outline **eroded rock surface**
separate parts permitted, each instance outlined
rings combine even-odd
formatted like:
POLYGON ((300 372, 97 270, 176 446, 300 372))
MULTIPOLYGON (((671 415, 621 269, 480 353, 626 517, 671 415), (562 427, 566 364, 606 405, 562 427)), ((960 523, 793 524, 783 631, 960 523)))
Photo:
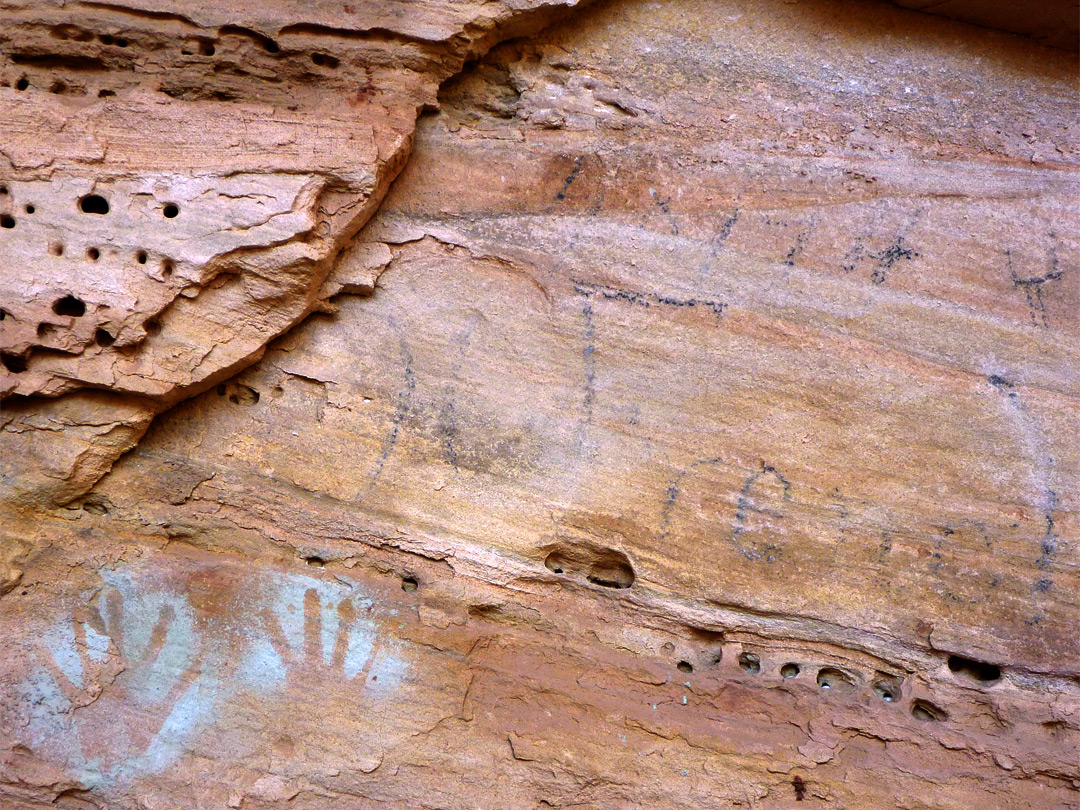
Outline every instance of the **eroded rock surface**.
MULTIPOLYGON (((3 319, 0 323, 1 397, 51 397, 91 387, 128 395, 121 412, 138 396, 147 422, 156 412, 237 372, 259 356, 268 342, 313 311, 330 266, 373 211, 408 154, 417 111, 434 103, 438 84, 497 40, 541 25, 565 0, 510 3, 448 2, 406 12, 406 4, 262 4, 245 12, 224 6, 193 11, 128 3, 84 3, 74 18, 67 3, 12 3, 5 6, 0 46, 0 115, 6 123, 1 150, 9 166, 0 181, 0 263, 21 270, 0 276, 3 319)), ((52 434, 16 416, 5 425, 28 453, 61 458, 51 473, 63 485, 44 488, 9 461, 4 470, 6 497, 61 501, 93 484, 95 478, 79 476, 69 447, 56 447, 52 434)), ((102 404, 93 421, 108 421, 113 408, 102 404)), ((66 407, 59 403, 37 403, 34 412, 66 407)), ((93 442, 77 454, 106 452, 93 442)))
MULTIPOLYGON (((18 808, 659 807, 1080 808, 1080 441, 1080 318, 1076 56, 1019 38, 880 4, 610 0, 503 46, 494 43, 552 20, 529 4, 356 6, 279 5, 257 11, 159 6, 152 15, 88 3, 86 17, 117 15, 179 49, 180 69, 139 77, 109 100, 38 91, 38 102, 90 109, 138 100, 194 132, 204 117, 266 105, 213 173, 182 172, 184 149, 91 183, 83 173, 10 174, 7 208, 35 249, 10 284, 5 351, 27 363, 8 377, 0 621, 8 636, 0 682, 0 798, 18 808), (362 69, 380 95, 341 107, 362 69), (108 215, 79 210, 88 193, 107 199, 108 215)), ((27 6, 8 62, 34 77, 25 53, 46 12, 27 6)), ((136 34, 98 22, 92 45, 103 55, 132 51, 136 34)), ((148 147, 135 131, 111 161, 148 147)), ((61 43, 90 43, 65 27, 61 43)))

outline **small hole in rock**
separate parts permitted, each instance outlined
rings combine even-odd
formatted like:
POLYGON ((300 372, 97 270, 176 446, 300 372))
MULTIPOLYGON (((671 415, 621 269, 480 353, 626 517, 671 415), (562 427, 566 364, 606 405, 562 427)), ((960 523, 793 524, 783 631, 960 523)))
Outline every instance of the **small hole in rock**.
POLYGON ((0 227, 7 229, 13 229, 16 224, 16 220, 10 215, 5 214, 0 216, 0 227))
POLYGON ((564 574, 564 569, 562 566, 557 552, 549 554, 545 561, 545 566, 551 571, 556 574, 564 574))
POLYGON ((95 333, 95 341, 99 346, 106 347, 111 346, 115 341, 115 337, 104 328, 98 328, 95 333))
POLYGON ((26 371, 27 367, 27 362, 25 357, 7 353, 0 353, 0 362, 10 373, 21 373, 26 371))
POLYGON ((91 247, 87 251, 87 257, 92 261, 97 261, 100 257, 100 251, 96 248, 91 247))
POLYGON ((122 38, 118 38, 114 41, 117 47, 124 48, 128 47, 128 41, 122 38))
POLYGON ((83 213, 102 215, 108 214, 109 210, 109 203, 103 196, 95 194, 84 196, 80 201, 79 206, 83 213))
POLYGON ((179 208, 177 205, 170 203, 171 204, 166 204, 162 210, 162 213, 165 218, 174 218, 178 216, 179 212, 179 208))
POLYGON ((878 673, 878 678, 872 683, 872 689, 879 698, 885 702, 891 703, 900 699, 902 684, 902 679, 898 677, 887 675, 883 673, 878 673))
POLYGON ((688 661, 682 660, 677 663, 677 668, 680 672, 687 673, 693 673, 693 666, 688 661))
POLYGON ((223 383, 216 385, 215 391, 218 396, 225 396, 227 392, 227 386, 223 383))
POLYGON ((138 263, 144 265, 147 263, 148 258, 148 254, 144 251, 138 251, 136 258, 138 263))
POLYGON ((0 196, 7 195, 9 192, 8 187, 5 185, 0 185, 0 196))
POLYGON ((623 570, 611 570, 602 572, 594 571, 586 576, 587 581, 597 586, 614 589, 623 589, 631 587, 632 583, 632 579, 623 570))
POLYGON ((80 317, 85 314, 86 308, 85 303, 73 295, 68 295, 54 302, 52 309, 58 315, 70 317, 80 317))
POLYGON ((163 277, 168 278, 173 274, 174 270, 174 263, 170 260, 163 260, 161 267, 163 277))
POLYGON ((263 44, 265 49, 268 53, 278 53, 280 49, 279 45, 273 40, 268 38, 263 40, 263 44))
POLYGON ((317 567, 321 568, 325 566, 325 560, 317 556, 306 556, 306 561, 309 566, 317 567))
POLYGON ((1001 676, 1000 666, 990 664, 954 655, 949 657, 947 664, 950 671, 974 680, 985 683, 997 681, 1001 676))
POLYGON ((756 674, 760 673, 760 660, 758 655, 751 653, 743 652, 738 657, 738 663, 741 669, 750 674, 756 674))
POLYGON ((606 588, 619 589, 631 588, 635 580, 635 573, 626 555, 614 549, 589 546, 568 545, 551 551, 545 559, 545 566, 550 570, 557 573, 565 573, 577 577, 582 577, 591 584, 606 588))
POLYGON ((114 40, 112 36, 107 34, 99 35, 99 40, 102 44, 109 45, 113 44, 114 40))
POLYGON ((59 242, 53 242, 50 247, 50 253, 55 256, 62 256, 64 252, 64 245, 59 242))
POLYGON ((914 718, 923 721, 942 721, 947 719, 947 713, 943 710, 926 701, 921 700, 917 700, 912 704, 911 713, 914 718))
POLYGON ((159 321, 155 319, 149 319, 144 322, 144 328, 148 335, 157 335, 161 330, 161 326, 159 321))
POLYGON ((25 91, 29 86, 29 82, 27 78, 23 77, 17 81, 15 86, 16 90, 21 91, 25 91))
POLYGON ((817 677, 817 684, 822 690, 837 691, 847 691, 854 687, 854 680, 846 673, 841 670, 829 667, 826 667, 819 670, 817 677))
POLYGON ((49 88, 49 92, 55 94, 60 94, 64 93, 67 89, 67 85, 63 81, 57 80, 51 84, 49 88))
POLYGON ((800 672, 800 668, 797 664, 791 663, 787 663, 781 668, 780 673, 783 678, 794 678, 798 676, 800 672))
POLYGON ((82 505, 82 510, 92 515, 102 516, 108 514, 108 510, 105 504, 99 500, 87 500, 82 505))
POLYGON ((33 204, 26 204, 24 208, 26 214, 31 215, 35 213, 36 209, 33 204))
POLYGON ((216 51, 214 43, 210 42, 200 42, 200 54, 207 56, 211 56, 215 55, 216 51))
POLYGON ((42 322, 37 325, 36 331, 37 337, 41 339, 45 338, 55 331, 55 327, 52 323, 42 322))
POLYGON ((403 591, 410 592, 415 592, 418 588, 418 583, 416 579, 412 577, 404 577, 401 586, 403 591))
POLYGON ((256 404, 260 401, 260 396, 259 392, 249 386, 233 383, 225 384, 225 390, 229 402, 235 405, 251 406, 256 404))
POLYGON ((3 321, 8 315, 7 311, 1 308, 0 309, 0 321, 3 321))
POLYGON ((100 89, 97 94, 99 98, 115 97, 116 94, 114 90, 108 89, 100 89))
POLYGON ((696 659, 700 666, 715 667, 721 663, 723 655, 722 646, 724 642, 724 635, 723 631, 710 628, 696 627, 689 627, 688 629, 693 639, 694 646, 700 651, 696 659))

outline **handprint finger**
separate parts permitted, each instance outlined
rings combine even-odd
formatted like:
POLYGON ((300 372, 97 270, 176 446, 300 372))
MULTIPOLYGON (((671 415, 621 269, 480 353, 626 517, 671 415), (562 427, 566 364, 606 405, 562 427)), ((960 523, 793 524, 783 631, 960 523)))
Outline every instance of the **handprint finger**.
POLYGON ((109 633, 104 619, 99 608, 98 604, 101 594, 99 592, 94 594, 90 603, 86 608, 87 615, 86 622, 93 631, 102 636, 108 637, 109 633))
MULTIPOLYGON (((87 693, 83 688, 85 681, 85 668, 83 664, 83 652, 85 644, 80 645, 76 640, 75 655, 62 656, 64 665, 62 667, 56 649, 47 648, 46 653, 43 657, 45 666, 63 695, 73 706, 85 705, 87 693)), ((79 622, 73 618, 73 627, 79 626, 79 622)))
POLYGON ((338 606, 338 623, 337 634, 332 659, 332 668, 336 671, 344 673, 345 660, 348 650, 349 641, 353 625, 356 619, 356 612, 351 602, 345 600, 338 606))
POLYGON ((284 664, 290 662, 293 658, 290 646, 287 641, 279 619, 270 608, 264 608, 260 614, 261 623, 266 637, 284 664))
POLYGON ((376 636, 368 656, 358 676, 362 686, 366 685, 367 682, 381 647, 381 640, 376 636))
POLYGON ((162 607, 157 621, 151 633, 150 642, 145 657, 145 666, 149 669, 153 667, 163 648, 170 628, 175 620, 175 611, 171 605, 167 604, 162 607))
POLYGON ((108 618, 107 630, 109 635, 113 640, 122 656, 126 657, 123 620, 124 616, 123 596, 118 590, 110 588, 105 595, 106 611, 108 618))
POLYGON ((317 590, 312 588, 306 591, 304 601, 304 655, 310 666, 322 661, 322 603, 317 590))

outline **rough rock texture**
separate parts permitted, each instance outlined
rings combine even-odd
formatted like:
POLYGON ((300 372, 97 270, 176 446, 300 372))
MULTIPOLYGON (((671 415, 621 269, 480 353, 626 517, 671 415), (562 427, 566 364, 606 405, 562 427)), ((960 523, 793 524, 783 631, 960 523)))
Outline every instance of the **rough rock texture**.
POLYGON ((408 3, 282 3, 237 10, 229 6, 188 9, 187 4, 83 3, 74 18, 69 3, 7 2, 0 39, 0 114, 5 122, 0 263, 21 270, 0 276, 3 307, 0 395, 25 398, 104 389, 113 396, 82 395, 48 403, 24 402, 9 408, 4 422, 14 450, 3 465, 6 497, 62 503, 86 490, 120 452, 132 446, 155 413, 228 377, 260 356, 268 341, 310 314, 335 259, 343 275, 334 288, 370 286, 371 278, 343 249, 375 208, 407 156, 417 111, 434 103, 437 85, 496 40, 543 24, 553 8, 576 5, 576 0, 533 0, 485 3, 460 0, 416 8, 408 3), (73 425, 59 438, 41 422, 73 425))
POLYGON ((3 5, 0 103, 5 117, 0 235, 3 356, 0 731, 0 804, 17 808, 645 807, 1080 808, 1080 305, 1076 56, 1021 38, 882 4, 609 0, 581 10, 570 3, 282 3, 211 7, 174 2, 3 5))

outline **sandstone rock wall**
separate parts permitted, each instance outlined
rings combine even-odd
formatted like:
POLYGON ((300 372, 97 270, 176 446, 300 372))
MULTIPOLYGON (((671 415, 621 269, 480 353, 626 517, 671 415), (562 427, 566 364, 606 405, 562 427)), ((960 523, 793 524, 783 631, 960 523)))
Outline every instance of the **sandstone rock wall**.
MULTIPOLYGON (((1080 408, 1076 55, 1020 37, 876 3, 705 2, 268 4, 208 7, 177 3, 7 4, 0 39, 0 152, 2 395, 0 802, 15 808, 648 807, 1080 808, 1080 408)), ((1052 44, 1061 28, 1032 16, 1024 32, 1052 44)))

